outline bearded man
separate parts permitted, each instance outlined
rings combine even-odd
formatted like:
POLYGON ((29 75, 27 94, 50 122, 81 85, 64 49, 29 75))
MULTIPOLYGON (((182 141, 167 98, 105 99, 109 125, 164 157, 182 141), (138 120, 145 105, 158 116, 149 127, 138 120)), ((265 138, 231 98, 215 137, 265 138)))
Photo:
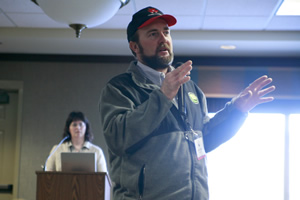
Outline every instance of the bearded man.
POLYGON ((171 35, 169 27, 176 25, 176 18, 171 15, 164 14, 159 10, 153 7, 147 7, 134 14, 127 28, 127 39, 131 50, 136 59, 130 65, 126 73, 121 74, 111 79, 103 89, 101 94, 99 107, 101 122, 109 153, 109 170, 113 185, 113 200, 131 200, 135 199, 156 200, 208 200, 209 196, 207 180, 206 153, 211 151, 234 136, 246 119, 248 111, 261 103, 272 101, 274 97, 262 97, 274 90, 274 86, 262 89, 273 80, 265 75, 257 79, 238 96, 226 104, 224 108, 216 114, 213 118, 209 118, 207 109, 205 96, 201 90, 190 78, 192 67, 192 61, 187 61, 175 69, 172 65, 174 55, 171 35), (184 109, 180 109, 184 98, 184 109))

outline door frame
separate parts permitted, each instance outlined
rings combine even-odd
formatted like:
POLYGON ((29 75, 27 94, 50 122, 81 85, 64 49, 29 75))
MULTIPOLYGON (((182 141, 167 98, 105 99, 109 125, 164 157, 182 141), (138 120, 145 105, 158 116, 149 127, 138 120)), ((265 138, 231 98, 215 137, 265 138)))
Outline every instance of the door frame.
POLYGON ((22 116, 23 94, 23 83, 22 81, 18 81, 0 80, 0 89, 17 91, 18 95, 17 110, 16 133, 15 156, 15 168, 13 174, 14 178, 13 183, 13 194, 12 192, 13 199, 18 199, 19 187, 19 179, 20 163, 20 159, 21 139, 22 132, 21 129, 22 116))

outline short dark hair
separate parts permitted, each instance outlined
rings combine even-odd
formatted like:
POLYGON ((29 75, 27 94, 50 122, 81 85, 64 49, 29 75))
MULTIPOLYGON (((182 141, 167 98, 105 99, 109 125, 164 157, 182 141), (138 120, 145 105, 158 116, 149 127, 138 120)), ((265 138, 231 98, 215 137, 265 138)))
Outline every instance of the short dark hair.
POLYGON ((85 141, 89 141, 91 142, 94 138, 94 136, 91 130, 91 128, 90 124, 88 120, 82 112, 78 111, 74 111, 70 113, 66 121, 64 129, 63 138, 67 136, 69 136, 69 138, 64 142, 70 141, 71 139, 71 135, 69 131, 70 124, 74 121, 80 120, 84 122, 86 126, 85 139, 85 141))
MULTIPOLYGON (((130 41, 134 42, 138 44, 139 44, 139 36, 138 32, 135 32, 133 36, 131 36, 130 41)), ((131 49, 130 49, 133 55, 136 56, 136 53, 131 49)))

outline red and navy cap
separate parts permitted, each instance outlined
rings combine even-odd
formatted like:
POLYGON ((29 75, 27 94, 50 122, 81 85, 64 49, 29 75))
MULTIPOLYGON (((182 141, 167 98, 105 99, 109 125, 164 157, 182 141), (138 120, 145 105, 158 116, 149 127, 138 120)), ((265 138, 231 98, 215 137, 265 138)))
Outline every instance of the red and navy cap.
POLYGON ((130 41, 132 36, 134 35, 137 30, 150 24, 155 20, 159 18, 161 18, 165 20, 168 25, 168 26, 172 26, 176 24, 177 21, 175 17, 171 15, 165 14, 164 14, 159 10, 153 7, 147 7, 143 9, 134 14, 131 21, 128 25, 127 30, 127 36, 128 42, 130 41))

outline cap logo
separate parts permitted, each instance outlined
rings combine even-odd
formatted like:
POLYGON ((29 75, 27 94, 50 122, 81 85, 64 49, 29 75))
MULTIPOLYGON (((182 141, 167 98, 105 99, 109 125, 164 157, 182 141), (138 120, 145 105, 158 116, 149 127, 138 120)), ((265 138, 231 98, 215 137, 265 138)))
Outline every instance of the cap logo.
POLYGON ((153 14, 154 13, 158 13, 158 10, 154 8, 150 8, 149 7, 148 12, 153 14))

